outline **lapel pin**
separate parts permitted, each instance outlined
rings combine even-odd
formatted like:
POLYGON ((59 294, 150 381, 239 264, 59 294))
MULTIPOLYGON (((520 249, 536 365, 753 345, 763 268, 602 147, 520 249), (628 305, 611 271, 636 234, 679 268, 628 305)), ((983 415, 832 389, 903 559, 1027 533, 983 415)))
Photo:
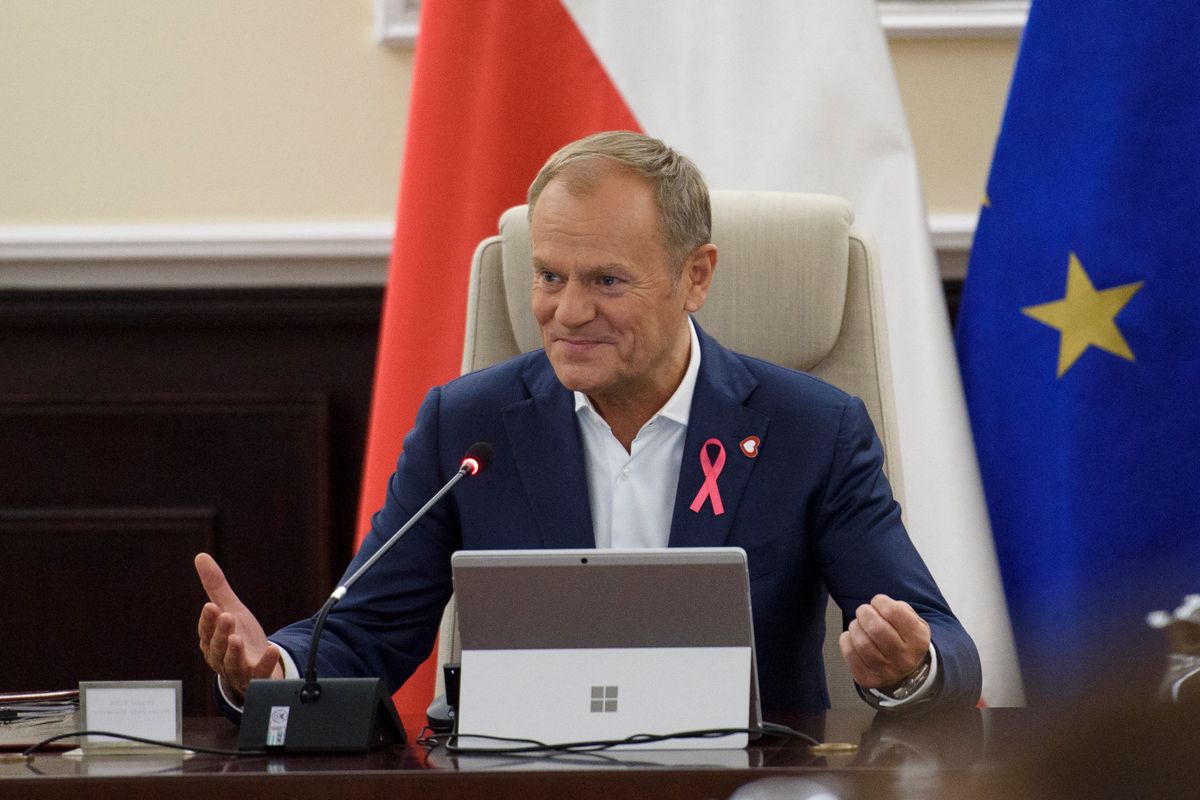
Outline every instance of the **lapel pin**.
POLYGON ((704 481, 701 487, 690 506, 691 511, 698 513, 702 507, 706 499, 710 500, 714 515, 719 516, 725 513, 717 482, 726 460, 726 453, 723 445, 718 438, 710 438, 702 445, 699 455, 701 467, 704 474, 704 481), (710 458, 708 451, 710 446, 716 446, 717 454, 715 462, 710 458))
POLYGON ((759 452, 761 441, 759 437, 752 435, 746 437, 741 441, 739 446, 743 454, 750 458, 756 458, 759 452))

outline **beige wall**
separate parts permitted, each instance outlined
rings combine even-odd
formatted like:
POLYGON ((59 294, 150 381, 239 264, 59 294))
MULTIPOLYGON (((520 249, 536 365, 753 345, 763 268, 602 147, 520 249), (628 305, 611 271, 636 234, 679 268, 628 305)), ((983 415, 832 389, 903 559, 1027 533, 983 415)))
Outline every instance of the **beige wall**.
POLYGON ((930 213, 976 214, 981 199, 1015 61, 1018 40, 1013 38, 893 39, 891 48, 899 86, 911 129, 928 206, 930 213))
MULTIPOLYGON (((403 143, 412 50, 384 48, 373 41, 373 0, 0 0, 0 226, 97 224, 387 220, 392 215, 403 143)), ((909 116, 931 213, 974 214, 981 196, 1015 54, 1015 38, 899 39, 891 43, 901 90, 909 116)))
POLYGON ((411 53, 388 50, 373 42, 373 0, 0 0, 0 224, 354 220, 386 218, 395 202, 411 72, 411 53))

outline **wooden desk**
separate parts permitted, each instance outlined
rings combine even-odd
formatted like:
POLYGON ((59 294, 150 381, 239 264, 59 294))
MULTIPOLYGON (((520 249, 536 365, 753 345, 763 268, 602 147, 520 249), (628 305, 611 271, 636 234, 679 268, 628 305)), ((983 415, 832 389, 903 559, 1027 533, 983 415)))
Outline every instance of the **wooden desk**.
MULTIPOLYGON (((0 763, 0 797, 45 798, 241 798, 292 800, 337 797, 501 800, 509 797, 584 800, 630 797, 662 800, 728 797, 741 786, 766 778, 804 778, 843 797, 972 797, 991 773, 1006 762, 1038 716, 1025 709, 998 709, 898 718, 875 716, 867 707, 791 721, 797 727, 825 741, 855 742, 861 748, 853 755, 816 757, 799 741, 768 738, 736 751, 656 751, 595 755, 567 755, 544 758, 456 756, 412 744, 362 755, 292 755, 277 757, 166 756, 72 757, 56 753, 39 755, 30 763, 0 763)), ((184 738, 187 744, 231 749, 236 747, 236 729, 222 718, 187 719, 184 738)), ((803 796, 795 783, 786 796, 803 796)))

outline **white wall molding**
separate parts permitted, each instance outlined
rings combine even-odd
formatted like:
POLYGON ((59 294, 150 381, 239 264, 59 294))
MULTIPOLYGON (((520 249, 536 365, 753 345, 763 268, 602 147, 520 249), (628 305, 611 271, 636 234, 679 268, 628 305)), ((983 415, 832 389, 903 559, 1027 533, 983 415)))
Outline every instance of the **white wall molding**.
POLYGON ((385 284, 394 228, 393 221, 303 223, 130 225, 0 226, 0 288, 193 288, 287 286, 381 286, 385 284))
POLYGON ((889 38, 942 37, 1020 37, 1029 13, 1030 0, 879 0, 878 5, 881 22, 889 38))
MULTIPOLYGON (((890 38, 938 37, 1020 37, 1028 15, 1031 0, 878 0, 879 16, 885 31, 890 38)), ((375 19, 376 39, 384 47, 411 47, 418 37, 419 4, 413 0, 375 0, 375 19)))
MULTIPOLYGON (((329 285, 383 285, 386 279, 394 226, 391 221, 344 223, 279 223, 259 224, 0 226, 0 288, 231 287, 329 285)), ((938 256, 940 273, 945 278, 962 278, 976 223, 975 214, 934 214, 929 217, 932 241, 938 256)))
POLYGON ((70 225, 0 226, 0 262, 23 261, 74 261, 187 259, 354 258, 388 257, 395 223, 382 222, 319 223, 269 223, 126 225, 70 225))
POLYGON ((940 277, 944 280, 961 280, 965 278, 978 217, 978 213, 942 213, 929 215, 931 239, 936 255, 940 277))
POLYGON ((947 252, 969 252, 971 247, 978 218, 978 214, 950 213, 935 214, 929 215, 929 223, 932 241, 934 248, 938 253, 947 252))

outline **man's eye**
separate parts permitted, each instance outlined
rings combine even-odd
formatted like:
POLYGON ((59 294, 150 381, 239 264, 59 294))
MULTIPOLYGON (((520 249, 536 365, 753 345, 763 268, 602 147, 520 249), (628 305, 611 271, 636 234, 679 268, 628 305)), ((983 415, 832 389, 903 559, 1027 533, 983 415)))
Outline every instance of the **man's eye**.
POLYGON ((558 282, 559 278, 554 273, 547 271, 543 271, 539 273, 539 281, 546 283, 553 283, 558 282))
POLYGON ((620 280, 612 276, 603 276, 599 278, 600 285, 604 286, 609 287, 617 285, 620 280))

